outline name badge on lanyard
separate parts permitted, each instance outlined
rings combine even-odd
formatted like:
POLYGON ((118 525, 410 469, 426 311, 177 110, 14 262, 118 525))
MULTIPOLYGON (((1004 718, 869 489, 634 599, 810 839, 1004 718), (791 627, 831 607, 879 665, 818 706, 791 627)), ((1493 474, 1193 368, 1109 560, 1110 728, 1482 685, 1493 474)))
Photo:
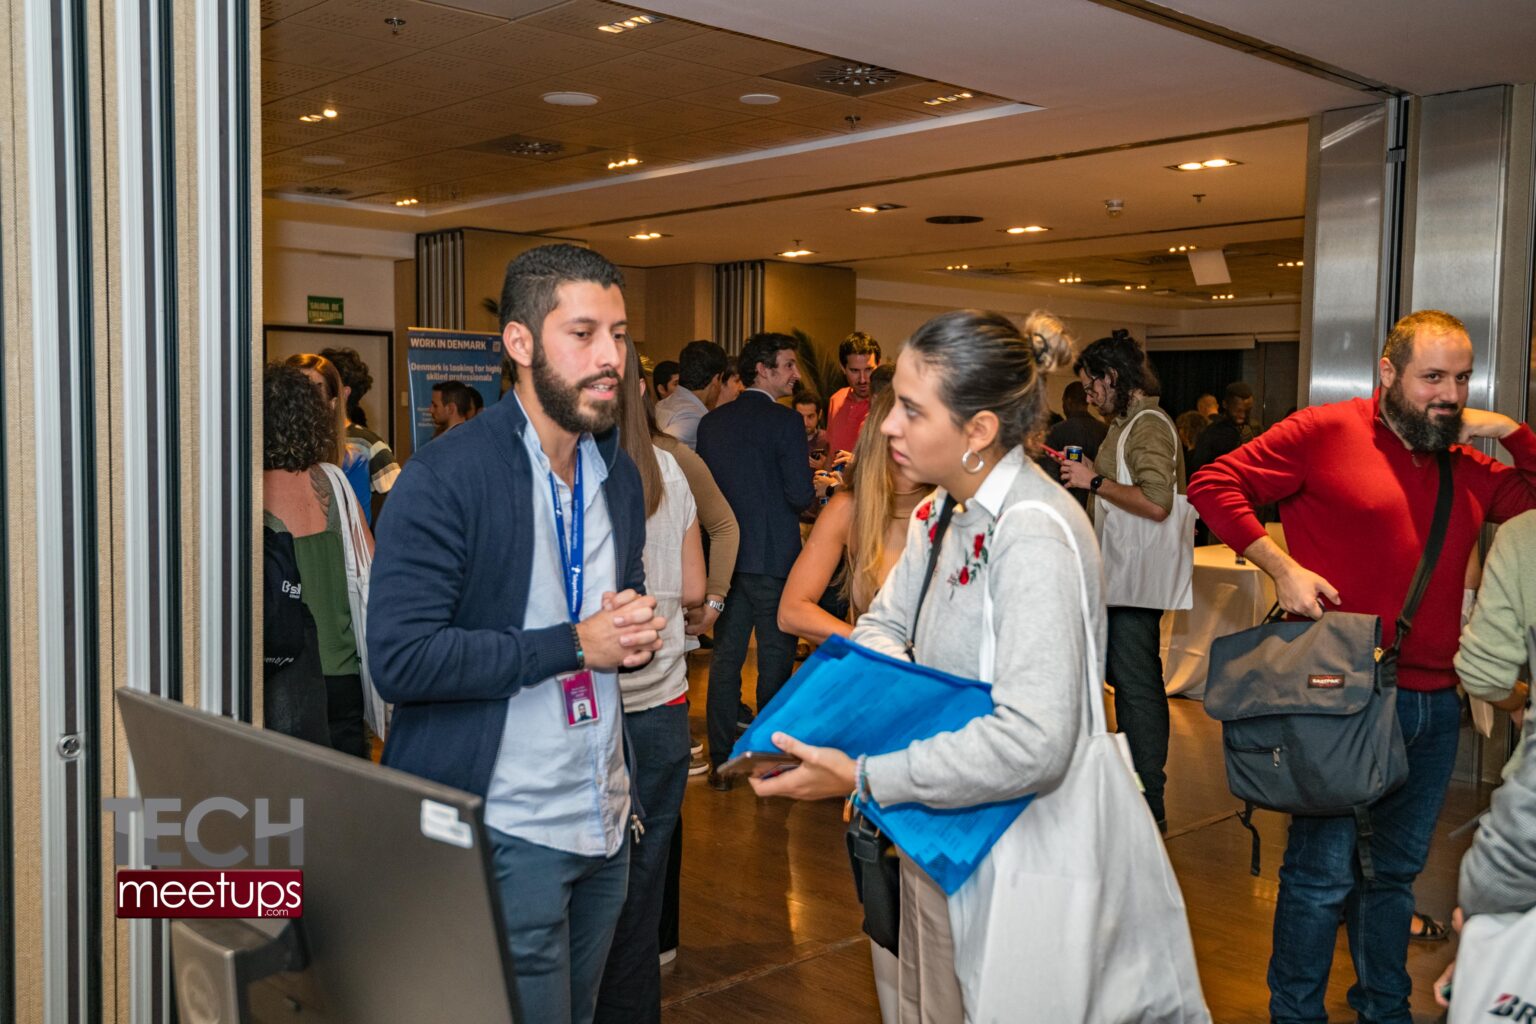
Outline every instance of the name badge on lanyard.
MULTIPOLYGON (((577 447, 572 497, 572 521, 568 540, 563 509, 559 498, 557 482, 553 473, 549 473, 549 479, 564 588, 570 620, 573 624, 579 622, 583 600, 584 538, 584 500, 581 451, 577 447)), ((557 677, 561 692, 567 727, 583 726, 599 721, 600 711, 595 683, 590 669, 557 677)))

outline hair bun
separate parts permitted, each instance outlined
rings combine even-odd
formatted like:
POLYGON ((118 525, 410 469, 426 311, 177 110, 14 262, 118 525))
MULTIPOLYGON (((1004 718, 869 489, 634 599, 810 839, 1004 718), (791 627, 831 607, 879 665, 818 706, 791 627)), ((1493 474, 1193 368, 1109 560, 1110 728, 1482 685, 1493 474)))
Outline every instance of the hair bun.
POLYGON ((1073 346, 1070 336, 1061 320, 1049 312, 1037 309, 1027 317, 1023 327, 1023 334, 1031 346, 1036 367, 1040 374, 1047 374, 1070 362, 1073 357, 1073 346))

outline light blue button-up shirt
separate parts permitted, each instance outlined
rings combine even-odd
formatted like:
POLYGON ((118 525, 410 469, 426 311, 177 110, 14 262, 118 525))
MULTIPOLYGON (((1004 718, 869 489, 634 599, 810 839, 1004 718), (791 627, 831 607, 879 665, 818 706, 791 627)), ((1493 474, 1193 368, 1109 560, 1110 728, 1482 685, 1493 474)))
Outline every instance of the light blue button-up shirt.
MULTIPOLYGON (((616 672, 593 672, 600 719, 596 723, 568 727, 561 685, 552 677, 518 691, 508 701, 501 743, 487 796, 486 821, 489 827, 532 843, 583 856, 613 856, 622 845, 629 806, 629 781, 622 750, 622 704, 616 672)), ((570 621, 549 486, 551 466, 531 422, 521 432, 534 472, 532 509, 506 509, 507 515, 532 514, 534 550, 533 569, 523 629, 542 628, 570 621)), ((583 619, 600 609, 603 592, 616 590, 616 554, 612 525, 602 486, 608 469, 591 435, 583 435, 578 444, 584 495, 583 619)), ((568 531, 573 520, 572 491, 558 476, 554 478, 568 531)))

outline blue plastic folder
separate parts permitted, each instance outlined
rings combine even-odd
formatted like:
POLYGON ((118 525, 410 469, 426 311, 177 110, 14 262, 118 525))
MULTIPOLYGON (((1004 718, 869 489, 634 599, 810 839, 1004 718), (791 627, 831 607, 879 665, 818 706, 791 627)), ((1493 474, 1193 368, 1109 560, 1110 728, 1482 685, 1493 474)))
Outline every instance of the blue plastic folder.
MULTIPOLYGON (((781 731, 810 744, 837 748, 852 756, 882 754, 907 747, 913 741, 956 730, 993 710, 989 685, 881 654, 833 636, 806 661, 734 745, 733 756, 748 752, 776 752, 772 734, 781 731)), ((867 802, 860 805, 864 814, 950 895, 964 883, 1033 797, 1025 796, 1006 801, 957 809, 935 809, 914 802, 884 807, 867 802)))

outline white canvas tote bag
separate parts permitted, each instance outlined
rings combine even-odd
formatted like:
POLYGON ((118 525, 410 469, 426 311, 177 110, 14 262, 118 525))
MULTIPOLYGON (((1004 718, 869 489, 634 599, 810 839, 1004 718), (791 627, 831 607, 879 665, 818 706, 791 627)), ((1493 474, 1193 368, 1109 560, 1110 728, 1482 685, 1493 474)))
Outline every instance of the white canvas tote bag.
MULTIPOLYGON (((1124 736, 1107 732, 1094 633, 1085 583, 1078 588, 1086 639, 1086 723, 1066 776, 1054 790, 1037 794, 964 886, 948 899, 956 965, 968 1024, 1015 1024, 1022 1021, 1094 1024, 1200 1024, 1211 1019, 1204 1002, 1182 895, 1155 823, 1135 781, 1124 736)), ((995 530, 1012 514, 1043 512, 1059 525, 1082 568, 1077 541, 1060 513, 1039 501, 1021 501, 1004 510, 995 530)), ((984 600, 986 627, 982 632, 981 679, 994 680, 996 645, 990 589, 984 600)))

